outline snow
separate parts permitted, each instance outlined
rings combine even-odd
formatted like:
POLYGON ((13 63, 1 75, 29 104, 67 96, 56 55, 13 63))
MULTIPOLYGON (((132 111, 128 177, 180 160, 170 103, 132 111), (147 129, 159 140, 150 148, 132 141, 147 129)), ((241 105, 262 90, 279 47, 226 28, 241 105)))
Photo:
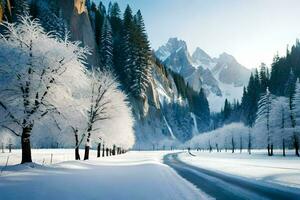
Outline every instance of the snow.
MULTIPOLYGON (((42 150, 33 150, 33 159, 41 164, 44 157, 48 159, 52 152, 54 160, 59 163, 52 165, 45 165, 31 164, 10 166, 4 169, 0 179, 0 188, 1 198, 8 200, 15 199, 29 199, 34 200, 45 199, 62 199, 66 200, 83 199, 132 199, 170 199, 174 200, 179 199, 206 199, 209 197, 201 192, 194 186, 181 177, 172 169, 162 163, 163 156, 169 152, 155 151, 157 152, 131 152, 118 156, 96 159, 95 156, 95 151, 91 151, 91 157, 95 159, 87 161, 69 161, 59 162, 59 160, 71 159, 73 155, 73 150, 63 149, 46 149, 42 150)), ((10 163, 18 163, 20 152, 15 149, 16 153, 10 154, 11 158, 10 163)), ((0 154, 0 168, 4 164, 9 153, 0 154)))
POLYGON ((172 139, 176 140, 176 138, 172 130, 172 129, 166 119, 164 115, 163 114, 163 118, 166 124, 172 139))
MULTIPOLYGON (((300 189, 300 158, 293 156, 293 152, 288 152, 289 155, 287 157, 277 156, 269 157, 266 155, 266 151, 258 150, 252 151, 251 155, 247 154, 244 149, 245 153, 239 153, 223 152, 219 153, 215 152, 210 153, 206 152, 201 152, 193 151, 191 152, 197 156, 191 156, 187 153, 179 154, 179 158, 183 161, 191 165, 209 170, 244 178, 249 178, 252 180, 256 180, 263 183, 279 184, 281 185, 293 187, 300 189)), ((276 152, 275 150, 275 154, 279 154, 282 152, 276 152)))
MULTIPOLYGON (((20 150, 13 150, 13 153, 0 153, 0 189, 1 197, 8 200, 13 199, 73 199, 173 199, 209 199, 209 196, 181 177, 171 168, 163 163, 163 157, 170 153, 179 153, 179 159, 185 163, 194 166, 215 172, 261 184, 267 184, 275 188, 280 186, 278 185, 288 186, 296 192, 300 192, 300 159, 294 156, 292 156, 293 152, 287 151, 287 157, 278 156, 268 157, 265 151, 257 150, 253 150, 251 155, 244 153, 230 153, 223 152, 219 153, 215 152, 210 153, 204 152, 192 151, 193 156, 185 152, 181 153, 178 151, 133 151, 125 154, 112 157, 96 158, 96 151, 91 151, 91 160, 87 161, 73 161, 74 157, 74 149, 41 149, 32 151, 33 157, 35 164, 17 165, 20 161, 20 150), (4 167, 8 156, 9 156, 8 167, 4 167), (52 155, 52 165, 50 165, 51 153, 52 155)), ((81 155, 83 155, 83 150, 80 151, 81 155)), ((280 153, 275 151, 275 155, 280 153)))
POLYGON ((158 81, 154 82, 156 83, 156 90, 158 94, 160 104, 163 105, 165 102, 170 103, 171 101, 171 99, 168 94, 165 90, 161 83, 158 81))
POLYGON ((194 135, 198 133, 199 133, 199 132, 198 128, 195 114, 191 112, 191 118, 192 116, 194 126, 193 127, 193 133, 194 135))
MULTIPOLYGON (((232 102, 235 100, 241 100, 243 93, 243 87, 238 87, 233 84, 229 84, 223 83, 217 78, 215 79, 218 80, 218 85, 220 89, 222 92, 222 96, 217 96, 216 94, 212 93, 209 94, 207 98, 209 103, 209 105, 211 112, 220 112, 222 107, 224 106, 225 99, 226 99, 230 102, 232 102)), ((217 75, 214 75, 214 77, 218 77, 218 73, 217 75)))

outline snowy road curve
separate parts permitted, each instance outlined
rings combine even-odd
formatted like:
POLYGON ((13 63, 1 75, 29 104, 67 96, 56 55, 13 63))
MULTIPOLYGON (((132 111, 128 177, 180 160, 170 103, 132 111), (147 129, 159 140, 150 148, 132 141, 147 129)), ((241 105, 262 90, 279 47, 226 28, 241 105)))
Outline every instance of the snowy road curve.
POLYGON ((180 161, 178 157, 178 152, 173 154, 169 154, 164 157, 164 163, 174 169, 181 176, 195 185, 204 192, 214 198, 222 200, 229 199, 233 200, 238 199, 276 199, 293 200, 300 199, 300 191, 295 191, 295 188, 291 188, 283 186, 260 183, 254 180, 232 176, 224 174, 219 173, 190 165, 180 161))

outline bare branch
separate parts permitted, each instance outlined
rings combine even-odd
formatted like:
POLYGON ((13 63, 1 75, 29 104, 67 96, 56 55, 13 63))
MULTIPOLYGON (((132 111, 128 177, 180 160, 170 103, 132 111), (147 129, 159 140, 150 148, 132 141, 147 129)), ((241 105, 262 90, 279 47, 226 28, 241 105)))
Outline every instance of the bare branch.
POLYGON ((19 137, 21 137, 21 135, 17 133, 12 129, 4 125, 2 125, 0 126, 8 130, 14 134, 19 137))

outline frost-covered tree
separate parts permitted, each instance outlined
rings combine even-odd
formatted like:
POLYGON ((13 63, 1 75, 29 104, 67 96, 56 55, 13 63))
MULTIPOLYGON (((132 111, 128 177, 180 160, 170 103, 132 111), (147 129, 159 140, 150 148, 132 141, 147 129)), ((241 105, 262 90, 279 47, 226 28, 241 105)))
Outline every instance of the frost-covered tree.
POLYGON ((273 140, 275 148, 280 148, 281 146, 283 150, 283 154, 285 157, 285 148, 287 144, 290 139, 290 134, 289 128, 290 130, 291 125, 289 117, 290 117, 289 112, 289 99, 285 97, 277 97, 277 98, 273 100, 270 116, 270 128, 272 131, 274 135, 273 136, 273 140))
POLYGON ((97 70, 93 70, 91 74, 91 85, 90 90, 88 96, 87 116, 86 125, 86 135, 85 154, 84 158, 85 160, 89 159, 89 151, 92 143, 92 139, 97 140, 100 138, 109 146, 118 145, 116 146, 121 146, 124 148, 129 148, 133 145, 134 141, 133 130, 132 131, 133 124, 133 120, 131 115, 131 111, 128 105, 126 100, 126 96, 118 89, 118 85, 111 73, 107 72, 101 72, 97 70))
POLYGON ((103 24, 101 37, 100 42, 100 55, 101 67, 103 70, 107 70, 112 71, 113 69, 113 44, 112 31, 110 23, 108 18, 106 17, 104 20, 103 24))
MULTIPOLYGON (((67 40, 61 40, 50 34, 45 33, 37 21, 27 16, 21 17, 20 23, 16 24, 4 23, 8 32, 0 38, 0 46, 1 50, 0 55, 0 119, 1 127, 10 131, 21 138, 22 156, 22 163, 32 162, 30 140, 33 131, 46 124, 52 123, 54 115, 59 115, 64 112, 65 108, 66 102, 71 102, 73 98, 72 93, 84 85, 88 84, 83 63, 86 57, 87 50, 80 47, 78 42, 74 43, 67 40)), ((33 137, 44 134, 40 132, 33 137)))
POLYGON ((295 92, 292 98, 291 112, 290 116, 292 124, 293 130, 293 144, 295 149, 295 153, 298 157, 299 155, 299 140, 300 122, 300 83, 298 78, 296 84, 295 88, 295 92))
POLYGON ((221 149, 225 149, 227 152, 227 149, 231 149, 232 153, 233 153, 237 145, 242 143, 245 144, 248 142, 248 127, 247 127, 240 123, 232 123, 230 124, 225 126, 221 128, 194 136, 191 140, 185 144, 191 147, 209 149, 218 144, 218 148, 221 149), (241 140, 242 137, 242 142, 241 140))
POLYGON ((264 129, 267 133, 267 143, 268 155, 271 156, 272 156, 273 152, 273 144, 272 137, 270 129, 270 116, 272 105, 272 99, 273 97, 268 88, 266 88, 266 91, 264 95, 262 95, 258 103, 258 109, 257 113, 256 124, 261 124, 264 129))

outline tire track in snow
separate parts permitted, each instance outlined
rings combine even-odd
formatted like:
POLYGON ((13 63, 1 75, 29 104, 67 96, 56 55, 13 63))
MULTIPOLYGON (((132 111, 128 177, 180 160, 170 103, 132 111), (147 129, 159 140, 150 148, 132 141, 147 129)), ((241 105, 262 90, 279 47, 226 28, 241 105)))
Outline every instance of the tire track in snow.
POLYGON ((192 183, 200 189, 200 190, 217 199, 223 200, 248 199, 264 199, 295 200, 300 199, 300 190, 295 192, 295 188, 291 188, 284 186, 274 185, 274 187, 270 185, 255 182, 254 180, 243 178, 236 177, 212 171, 190 165, 180 161, 178 157, 178 152, 173 154, 169 154, 164 157, 164 163, 172 168, 180 175, 184 178, 192 183))

